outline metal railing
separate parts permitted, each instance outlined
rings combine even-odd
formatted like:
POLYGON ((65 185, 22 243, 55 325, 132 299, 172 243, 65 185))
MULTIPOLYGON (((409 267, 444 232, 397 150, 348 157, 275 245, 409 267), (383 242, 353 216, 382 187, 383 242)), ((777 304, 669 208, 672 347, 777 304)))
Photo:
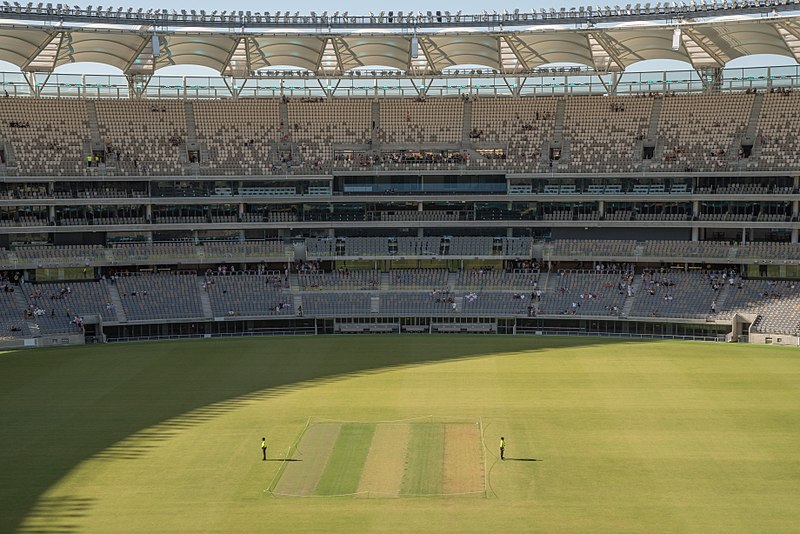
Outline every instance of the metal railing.
MULTIPOLYGON (((424 94, 426 98, 462 96, 469 97, 606 95, 613 86, 616 95, 629 95, 706 92, 709 88, 698 72, 692 69, 669 71, 602 73, 570 68, 502 74, 487 68, 450 69, 438 75, 426 76, 430 83, 424 94)), ((320 78, 306 72, 290 71, 275 71, 273 75, 261 75, 237 80, 236 90, 238 98, 375 98, 420 97, 419 83, 413 76, 398 72, 390 74, 377 70, 352 72, 343 75, 320 78)), ((21 72, 0 72, 0 96, 30 96, 35 93, 31 88, 32 82, 42 97, 127 98, 133 96, 129 80, 123 75, 97 74, 29 73, 30 80, 21 72)), ((152 76, 141 92, 145 98, 168 99, 233 98, 228 78, 220 76, 152 76)), ((800 86, 800 65, 722 69, 717 90, 721 92, 742 92, 749 90, 791 89, 800 86)))

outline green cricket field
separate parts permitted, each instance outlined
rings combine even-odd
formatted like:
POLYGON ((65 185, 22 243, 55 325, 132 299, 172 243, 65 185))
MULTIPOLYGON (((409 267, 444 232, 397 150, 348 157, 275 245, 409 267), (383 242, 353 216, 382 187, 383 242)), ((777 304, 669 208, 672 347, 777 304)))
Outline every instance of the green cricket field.
POLYGON ((556 337, 385 335, 170 341, 0 352, 0 532, 522 532, 797 532, 800 527, 800 352, 794 348, 692 342, 556 337), (499 459, 499 437, 506 440, 505 461, 499 459), (268 438, 267 461, 262 460, 261 437, 268 438))

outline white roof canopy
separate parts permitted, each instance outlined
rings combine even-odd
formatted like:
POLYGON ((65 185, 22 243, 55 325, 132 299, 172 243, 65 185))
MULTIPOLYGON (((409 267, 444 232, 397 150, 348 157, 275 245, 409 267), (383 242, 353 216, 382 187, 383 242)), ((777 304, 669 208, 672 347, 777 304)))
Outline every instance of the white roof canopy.
POLYGON ((339 75, 356 68, 387 67, 416 75, 437 74, 449 67, 461 65, 480 65, 507 74, 521 73, 546 64, 567 62, 587 65, 601 72, 620 71, 641 60, 666 59, 686 61, 697 68, 723 66, 732 59, 753 54, 777 54, 800 60, 800 17, 796 16, 757 18, 744 17, 700 23, 659 24, 651 23, 613 27, 574 29, 533 29, 492 32, 457 31, 417 33, 418 53, 412 58, 413 33, 298 33, 294 34, 172 31, 166 32, 147 27, 134 30, 0 25, 0 59, 16 65, 25 71, 48 72, 63 64, 82 62, 97 62, 117 67, 127 74, 151 74, 159 68, 171 65, 203 65, 226 75, 246 76, 264 68, 277 66, 308 70, 317 75, 339 75), (158 35, 160 55, 153 57, 152 37, 158 35))

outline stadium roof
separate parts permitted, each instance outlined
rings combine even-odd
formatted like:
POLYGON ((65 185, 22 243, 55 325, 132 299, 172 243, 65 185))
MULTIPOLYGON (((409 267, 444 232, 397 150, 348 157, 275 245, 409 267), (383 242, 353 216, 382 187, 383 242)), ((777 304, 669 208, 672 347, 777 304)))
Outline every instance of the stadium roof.
POLYGON ((57 67, 68 63, 93 62, 110 65, 129 75, 150 75, 160 68, 173 65, 203 65, 228 76, 247 77, 266 67, 304 69, 317 76, 337 76, 359 68, 392 68, 411 76, 436 74, 459 65, 483 66, 503 74, 523 74, 541 66, 556 63, 583 64, 598 72, 624 71, 627 67, 642 60, 678 60, 688 62, 697 69, 722 67, 732 59, 755 54, 785 55, 800 62, 800 15, 754 17, 742 15, 724 18, 662 22, 643 21, 609 25, 500 26, 492 29, 458 28, 425 28, 336 30, 318 26, 315 31, 242 28, 231 29, 177 28, 154 25, 89 25, 77 26, 7 23, 0 27, 0 59, 16 65, 25 72, 51 72, 57 67))

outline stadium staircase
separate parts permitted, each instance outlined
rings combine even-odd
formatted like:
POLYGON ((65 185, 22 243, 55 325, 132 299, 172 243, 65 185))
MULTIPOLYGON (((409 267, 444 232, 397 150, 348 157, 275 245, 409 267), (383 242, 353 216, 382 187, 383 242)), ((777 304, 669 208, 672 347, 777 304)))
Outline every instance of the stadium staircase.
POLYGON ((302 296, 298 294, 294 294, 293 297, 293 311, 294 309, 296 314, 302 305, 302 296))
POLYGON ((452 272, 448 273, 448 280, 447 284, 450 291, 454 290, 457 284, 458 278, 458 273, 456 272, 452 272))
POLYGON ((470 144, 471 121, 472 115, 472 101, 466 100, 463 105, 462 137, 462 145, 467 148, 470 144))
POLYGON ((289 289, 293 292, 300 291, 300 287, 299 278, 297 274, 298 273, 289 273, 289 289))
POLYGON ((456 313, 461 313, 463 308, 463 304, 464 298, 463 296, 457 296, 454 298, 454 302, 456 306, 456 307, 454 311, 456 313))
POLYGON ((747 124, 744 133, 740 136, 736 136, 733 143, 728 152, 728 159, 730 163, 734 163, 740 166, 747 160, 739 160, 738 153, 742 145, 749 145, 752 147, 750 155, 751 160, 756 158, 760 155, 761 149, 761 144, 758 135, 758 127, 759 119, 765 95, 762 93, 757 93, 754 97, 747 124))
MULTIPOLYGON (((564 98, 558 99, 553 135, 550 145, 551 149, 557 148, 560 149, 560 157, 558 162, 554 162, 554 165, 567 163, 569 160, 569 143, 565 140, 563 135, 565 120, 565 112, 566 102, 564 98)), ((549 149, 548 151, 548 158, 549 156, 549 149)))
POLYGON ((118 321, 124 323, 128 321, 128 319, 116 284, 110 283, 106 285, 110 297, 115 309, 118 321))
POLYGON ((281 128, 281 136, 284 137, 288 136, 290 132, 289 124, 288 105, 286 101, 282 99, 279 104, 279 113, 281 128))
POLYGON ((632 288, 632 296, 626 296, 621 310, 620 311, 620 315, 624 317, 628 316, 632 309, 635 300, 640 288, 642 284, 642 279, 641 275, 636 275, 631 286, 632 288))
POLYGON ((641 162, 641 166, 645 167, 649 166, 651 162, 655 161, 661 157, 660 148, 663 153, 663 143, 659 143, 658 134, 658 129, 663 101, 663 98, 659 97, 653 99, 652 107, 647 129, 643 139, 636 141, 634 149, 634 159, 641 162), (653 155, 652 159, 644 159, 644 147, 653 147, 653 155))
POLYGON ((720 289, 717 296, 716 301, 716 309, 718 313, 724 306, 729 296, 732 292, 730 285, 728 283, 724 283, 720 289))
POLYGON ((538 287, 544 294, 548 289, 549 279, 550 273, 547 271, 542 271, 539 276, 538 281, 538 287))
POLYGON ((200 163, 208 161, 207 154, 204 153, 198 141, 194 109, 192 101, 185 101, 184 104, 186 130, 187 132, 186 144, 187 156, 189 151, 196 151, 199 156, 199 162, 191 165, 192 168, 196 173, 199 169, 200 163))
POLYGON ((8 167, 16 167, 15 157, 14 153, 13 144, 10 142, 6 142, 4 139, 0 138, 0 145, 4 150, 5 160, 5 164, 0 164, 0 175, 6 175, 8 167))
POLYGON ((380 104, 377 102, 373 102, 371 106, 371 115, 372 123, 374 126, 371 131, 371 146, 376 147, 380 141, 378 134, 380 127, 380 104))
POLYGON ((97 116, 95 101, 89 99, 86 103, 87 118, 90 131, 90 138, 91 142, 90 151, 105 151, 105 145, 102 141, 97 116))
POLYGON ((207 291, 202 288, 202 284, 199 284, 200 289, 199 292, 200 300, 204 318, 210 319, 214 317, 213 310, 211 305, 210 298, 207 291))
MULTIPOLYGON (((25 309, 28 309, 28 303, 26 299, 23 295, 23 292, 21 288, 17 288, 13 294, 13 299, 21 317, 25 309)), ((38 324, 27 321, 23 322, 25 331, 30 335, 38 335, 38 324)))
POLYGON ((532 258, 538 261, 542 261, 544 253, 544 247, 543 243, 539 242, 531 242, 531 248, 530 253, 532 258))
POLYGON ((375 295, 374 295, 370 297, 370 313, 374 314, 378 314, 380 311, 380 297, 375 295))
POLYGON ((382 272, 381 274, 380 285, 380 290, 383 291, 387 291, 389 290, 390 282, 390 276, 388 272, 382 272))

